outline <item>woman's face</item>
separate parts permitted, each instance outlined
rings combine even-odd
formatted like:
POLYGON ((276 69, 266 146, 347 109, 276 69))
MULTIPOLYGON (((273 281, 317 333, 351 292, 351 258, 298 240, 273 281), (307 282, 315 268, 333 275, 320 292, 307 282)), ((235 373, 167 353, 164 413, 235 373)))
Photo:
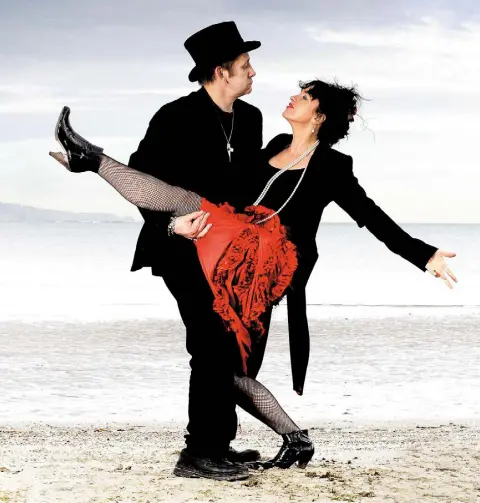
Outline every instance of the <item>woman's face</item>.
POLYGON ((319 106, 319 99, 314 99, 308 94, 307 90, 303 90, 298 94, 290 97, 290 102, 284 111, 282 116, 290 122, 294 122, 304 124, 312 124, 313 127, 317 115, 315 112, 319 106))

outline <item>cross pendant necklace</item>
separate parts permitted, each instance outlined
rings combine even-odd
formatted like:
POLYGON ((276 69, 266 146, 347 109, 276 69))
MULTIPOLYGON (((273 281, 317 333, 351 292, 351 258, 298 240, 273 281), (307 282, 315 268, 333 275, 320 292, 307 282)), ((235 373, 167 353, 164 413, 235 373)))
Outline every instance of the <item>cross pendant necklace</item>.
POLYGON ((232 121, 231 130, 229 136, 227 137, 225 130, 221 121, 220 116, 219 118, 217 113, 217 115, 221 127, 226 140, 227 140, 227 144, 226 149, 228 154, 229 160, 230 163, 231 161, 231 155, 234 150, 231 145, 231 138, 233 133, 234 123, 234 110, 232 110, 232 121))
POLYGON ((229 158, 229 162, 231 162, 231 154, 234 150, 231 146, 230 142, 227 142, 227 150, 229 158))

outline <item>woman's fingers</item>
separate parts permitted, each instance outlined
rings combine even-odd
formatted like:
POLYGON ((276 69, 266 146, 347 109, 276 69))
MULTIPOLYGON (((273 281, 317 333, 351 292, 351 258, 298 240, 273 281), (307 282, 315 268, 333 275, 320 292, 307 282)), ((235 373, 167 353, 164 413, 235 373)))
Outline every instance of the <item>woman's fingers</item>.
POLYGON ((454 282, 458 282, 457 278, 453 272, 450 268, 446 267, 445 270, 446 274, 448 274, 454 282))
POLYGON ((452 258, 456 257, 456 254, 457 253, 444 250, 439 250, 439 254, 443 257, 452 258))
POLYGON ((448 288, 453 289, 453 284, 449 281, 448 276, 455 282, 457 282, 457 279, 451 270, 444 264, 436 267, 430 267, 426 269, 435 277, 443 280, 446 284, 448 288))
POLYGON ((452 284, 448 279, 446 276, 441 277, 446 284, 449 289, 453 289, 453 285, 452 284))
POLYGON ((448 288, 452 289, 453 285, 450 281, 447 275, 447 272, 448 268, 444 265, 442 265, 436 273, 436 277, 443 280, 447 286, 448 288))

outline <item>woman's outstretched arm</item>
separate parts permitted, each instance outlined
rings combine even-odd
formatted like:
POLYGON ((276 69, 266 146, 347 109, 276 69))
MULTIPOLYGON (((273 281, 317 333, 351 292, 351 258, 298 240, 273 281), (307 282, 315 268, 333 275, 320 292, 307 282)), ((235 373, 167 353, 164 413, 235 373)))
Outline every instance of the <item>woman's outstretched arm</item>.
POLYGON ((358 226, 367 228, 375 237, 381 241, 393 252, 402 257, 423 271, 427 270, 435 276, 444 280, 449 288, 453 287, 448 278, 456 282, 456 278, 445 262, 444 257, 454 257, 455 253, 441 250, 418 239, 411 236, 396 223, 368 196, 363 188, 359 183, 353 172, 353 159, 349 156, 343 156, 347 159, 342 163, 336 185, 336 193, 333 200, 356 221, 358 226))

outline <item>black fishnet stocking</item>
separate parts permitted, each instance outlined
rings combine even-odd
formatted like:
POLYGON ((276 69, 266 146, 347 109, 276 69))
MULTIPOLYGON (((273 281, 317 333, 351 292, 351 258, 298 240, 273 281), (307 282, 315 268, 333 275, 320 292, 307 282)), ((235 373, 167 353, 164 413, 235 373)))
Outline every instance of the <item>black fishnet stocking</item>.
POLYGON ((98 174, 113 187, 126 199, 137 207, 154 211, 171 212, 175 217, 198 211, 201 205, 202 197, 195 193, 176 186, 170 185, 150 175, 131 168, 105 155, 100 155, 101 160, 98 174))
POLYGON ((289 433, 300 430, 299 428, 288 415, 280 405, 271 392, 262 384, 258 381, 247 376, 236 376, 234 382, 236 402, 240 407, 280 435, 289 433))

